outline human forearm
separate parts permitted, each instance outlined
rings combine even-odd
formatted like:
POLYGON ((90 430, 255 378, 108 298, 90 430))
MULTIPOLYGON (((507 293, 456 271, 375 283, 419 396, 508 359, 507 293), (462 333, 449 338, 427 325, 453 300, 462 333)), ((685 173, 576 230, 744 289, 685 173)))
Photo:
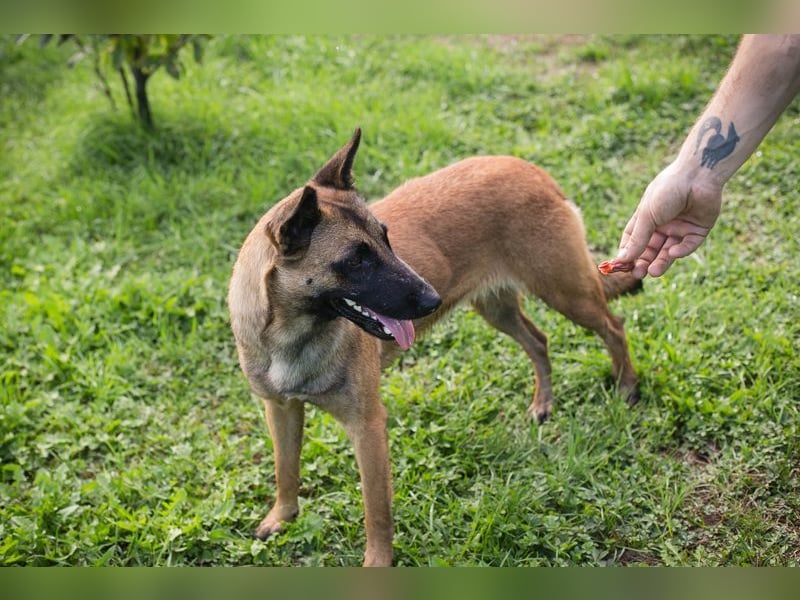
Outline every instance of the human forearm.
POLYGON ((800 35, 745 35, 742 40, 730 68, 701 116, 688 135, 674 164, 699 185, 721 189, 728 180, 750 156, 800 89, 800 35))

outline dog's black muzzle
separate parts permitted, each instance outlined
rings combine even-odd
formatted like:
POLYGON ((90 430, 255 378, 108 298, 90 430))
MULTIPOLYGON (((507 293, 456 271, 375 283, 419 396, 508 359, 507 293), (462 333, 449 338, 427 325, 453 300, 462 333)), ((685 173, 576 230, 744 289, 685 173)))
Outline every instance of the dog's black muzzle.
POLYGON ((407 349, 413 344, 415 337, 413 321, 430 315, 440 307, 442 301, 435 289, 409 268, 402 263, 399 269, 374 272, 365 286, 358 286, 332 298, 329 304, 335 313, 351 321, 370 334, 383 340, 395 340, 403 349, 407 349))
POLYGON ((360 295, 361 301, 374 310, 388 316, 397 319, 415 320, 429 315, 439 308, 441 304, 441 298, 434 288, 407 266, 403 265, 404 269, 377 271, 369 286, 360 295))

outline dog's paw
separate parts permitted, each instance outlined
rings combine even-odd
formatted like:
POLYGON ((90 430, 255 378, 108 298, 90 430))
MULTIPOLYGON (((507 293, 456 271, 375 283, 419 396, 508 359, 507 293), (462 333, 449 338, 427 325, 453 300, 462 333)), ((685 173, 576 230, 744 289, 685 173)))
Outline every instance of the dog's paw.
POLYGON ((382 552, 366 552, 362 567, 389 567, 393 566, 392 561, 393 560, 391 547, 389 549, 382 552))
POLYGON ((550 403, 541 403, 533 402, 527 409, 526 415, 529 420, 535 420, 540 425, 544 423, 551 416, 552 404, 550 403))
POLYGON ((253 534, 256 539, 263 541, 267 539, 271 536, 282 531, 285 522, 280 522, 268 521, 265 518, 259 525, 253 534))
POLYGON ((640 391, 637 385, 627 391, 625 396, 627 404, 631 407, 636 406, 640 402, 641 398, 640 391))
POLYGON ((290 509, 288 510, 275 507, 270 512, 261 522, 254 533, 254 537, 262 541, 267 539, 272 535, 283 531, 287 524, 295 519, 298 513, 297 509, 290 509))

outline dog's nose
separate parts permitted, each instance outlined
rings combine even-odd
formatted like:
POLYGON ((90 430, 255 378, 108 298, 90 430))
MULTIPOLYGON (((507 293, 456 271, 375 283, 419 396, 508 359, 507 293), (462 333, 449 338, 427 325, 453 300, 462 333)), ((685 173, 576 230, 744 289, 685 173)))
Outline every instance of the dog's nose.
POLYGON ((418 308, 423 315, 427 315, 432 313, 439 308, 442 302, 441 298, 437 292, 430 286, 420 294, 414 294, 415 298, 415 302, 418 308))

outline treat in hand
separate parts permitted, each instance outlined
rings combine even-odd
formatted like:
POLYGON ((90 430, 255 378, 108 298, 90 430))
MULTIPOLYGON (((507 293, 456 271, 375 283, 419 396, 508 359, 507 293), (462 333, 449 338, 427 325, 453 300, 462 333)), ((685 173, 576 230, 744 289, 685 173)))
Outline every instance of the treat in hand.
POLYGON ((604 275, 608 275, 615 272, 628 272, 633 270, 634 266, 634 262, 624 262, 616 259, 601 262, 598 266, 599 271, 604 275))

